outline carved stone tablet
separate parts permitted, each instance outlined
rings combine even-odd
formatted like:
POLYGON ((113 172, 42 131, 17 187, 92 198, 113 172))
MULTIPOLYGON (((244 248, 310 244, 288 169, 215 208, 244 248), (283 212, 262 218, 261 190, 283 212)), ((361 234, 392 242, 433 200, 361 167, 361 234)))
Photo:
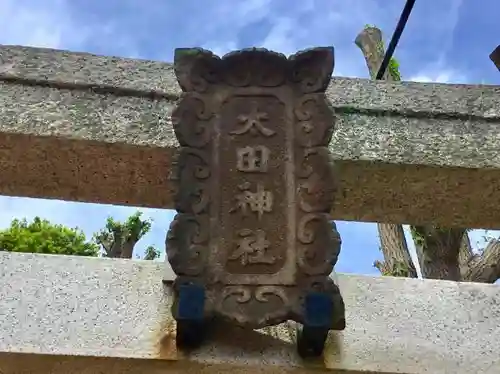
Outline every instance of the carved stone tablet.
MULTIPOLYGON (((170 228, 167 239, 168 260, 177 276, 174 289, 178 291, 182 285, 198 286, 204 290, 203 318, 217 316, 251 328, 257 328, 280 323, 289 319, 305 324, 305 297, 313 292, 328 296, 332 303, 341 305, 342 313, 336 318, 333 314, 327 328, 343 328, 343 305, 338 288, 329 277, 337 260, 340 248, 340 239, 329 215, 332 206, 336 181, 327 147, 334 129, 334 116, 325 98, 324 92, 330 80, 334 61, 333 48, 315 48, 288 57, 262 49, 251 49, 234 52, 220 58, 208 51, 197 49, 177 49, 175 56, 175 70, 183 95, 172 117, 175 133, 181 146, 178 164, 178 192, 176 204, 177 214, 170 228)), ((174 303, 173 312, 175 318, 180 318, 179 303, 174 303)))

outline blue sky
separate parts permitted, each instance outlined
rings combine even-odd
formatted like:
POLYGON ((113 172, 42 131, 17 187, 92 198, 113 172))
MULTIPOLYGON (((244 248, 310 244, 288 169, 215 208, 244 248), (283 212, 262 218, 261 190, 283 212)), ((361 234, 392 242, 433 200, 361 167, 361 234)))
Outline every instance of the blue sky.
MULTIPOLYGON (((359 31, 367 24, 377 25, 383 30, 386 40, 391 36, 405 2, 401 0, 152 0, 145 1, 132 0, 0 0, 0 44, 14 44, 82 51, 99 54, 170 61, 175 47, 202 46, 220 54, 243 47, 256 46, 266 47, 288 54, 297 50, 317 45, 334 45, 336 49, 335 75, 355 77, 368 77, 363 56, 353 42, 359 31)), ((500 74, 489 59, 489 54, 500 42, 500 24, 498 20, 500 5, 499 0, 418 0, 396 53, 404 80, 468 83, 500 84, 500 74)), ((6 227, 13 218, 41 216, 55 222, 82 229, 89 236, 103 226, 108 215, 124 220, 135 208, 8 197, 0 197, 0 227, 6 227)), ((344 243, 337 271, 367 274, 378 274, 371 264, 380 257, 376 225, 372 223, 338 222, 338 226, 344 243)), ((137 250, 140 254, 146 246, 153 244, 163 249, 165 233, 174 213, 168 210, 141 209, 146 216, 153 219, 153 231, 139 243, 137 250)), ((474 246, 481 246, 483 231, 477 230, 471 235, 474 246)))

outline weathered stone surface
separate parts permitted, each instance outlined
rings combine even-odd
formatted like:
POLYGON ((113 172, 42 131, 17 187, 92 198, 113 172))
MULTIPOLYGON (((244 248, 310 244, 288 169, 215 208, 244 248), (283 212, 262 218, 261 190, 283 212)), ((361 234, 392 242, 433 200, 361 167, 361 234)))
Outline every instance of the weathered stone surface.
MULTIPOLYGON (((32 48, 0 46, 0 151, 3 176, 0 181, 0 193, 27 196, 172 208, 173 203, 168 176, 173 156, 178 146, 170 124, 171 109, 180 92, 169 64, 32 48)), ((432 221, 446 226, 497 227, 500 223, 500 198, 494 186, 500 184, 500 159, 498 133, 500 122, 500 87, 411 83, 392 83, 334 77, 326 94, 338 117, 338 130, 331 141, 330 150, 337 161, 343 179, 332 214, 338 219, 420 223, 432 221)))
POLYGON ((322 47, 300 52, 288 58, 281 54, 263 49, 251 49, 234 52, 222 58, 202 49, 177 49, 175 56, 175 73, 184 93, 172 115, 175 134, 180 144, 177 185, 176 215, 170 227, 167 238, 167 258, 176 274, 173 314, 177 321, 186 320, 181 308, 183 296, 179 290, 197 283, 204 294, 197 302, 201 311, 197 316, 197 321, 217 316, 241 326, 260 328, 291 320, 305 324, 312 318, 306 311, 311 304, 304 300, 313 293, 325 303, 322 310, 328 311, 321 326, 325 331, 345 328, 344 307, 339 289, 329 277, 337 261, 340 249, 340 236, 331 223, 330 214, 338 176, 334 173, 328 148, 334 129, 335 116, 324 95, 334 67, 334 48, 322 47))
POLYGON ((333 372, 337 369, 345 369, 348 373, 369 372, 381 373, 442 374, 497 373, 500 362, 498 353, 500 349, 500 293, 497 286, 493 285, 384 277, 371 277, 340 275, 338 280, 344 295, 348 325, 344 332, 332 334, 324 360, 306 364, 295 355, 294 331, 288 324, 253 332, 245 332, 226 326, 220 330, 215 339, 189 356, 183 356, 176 350, 172 333, 176 330, 170 312, 171 290, 161 283, 163 264, 156 262, 8 253, 0 253, 0 372, 7 374, 23 372, 36 373, 118 373, 126 369, 133 374, 149 368, 169 373, 188 372, 222 373, 226 372, 277 373, 304 373, 313 367, 320 372, 333 372), (54 371, 42 371, 47 367, 54 371), (42 355, 65 355, 52 357, 42 355))

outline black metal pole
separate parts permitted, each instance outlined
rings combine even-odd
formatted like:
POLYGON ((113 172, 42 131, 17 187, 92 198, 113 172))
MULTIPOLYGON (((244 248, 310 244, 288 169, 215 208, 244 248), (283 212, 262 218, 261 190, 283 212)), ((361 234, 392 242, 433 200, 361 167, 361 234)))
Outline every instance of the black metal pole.
POLYGON ((490 54, 490 58, 495 65, 499 70, 500 72, 500 45, 498 45, 494 51, 490 54))
POLYGON ((376 78, 378 80, 382 79, 396 48, 403 31, 405 27, 414 5, 416 0, 407 0, 391 40, 380 67, 377 73, 376 78))

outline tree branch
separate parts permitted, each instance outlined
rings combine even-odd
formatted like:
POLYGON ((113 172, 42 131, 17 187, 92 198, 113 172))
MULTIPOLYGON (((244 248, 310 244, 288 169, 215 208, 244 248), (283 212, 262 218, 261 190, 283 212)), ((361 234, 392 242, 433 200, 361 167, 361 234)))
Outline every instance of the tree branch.
POLYGON ((397 276, 417 278, 417 273, 409 252, 404 232, 403 226, 401 225, 379 223, 377 224, 382 252, 384 256, 384 270, 383 274, 397 276))
POLYGON ((385 263, 385 261, 381 261, 378 260, 374 261, 373 266, 379 270, 382 275, 389 275, 390 272, 385 263))
MULTIPOLYGON (((412 227, 412 234, 417 251, 417 255, 422 272, 424 278, 459 280, 466 271, 472 252, 468 236, 465 229, 450 229, 438 228, 431 225, 412 227)), ((384 57, 385 51, 381 30, 372 26, 367 26, 356 38, 355 43, 362 51, 372 77, 375 77, 384 57)), ((380 235, 385 259, 383 266, 384 269, 395 267, 392 261, 396 264, 411 262, 413 269, 409 268, 411 275, 414 269, 404 236, 398 233, 403 231, 402 226, 398 225, 378 224, 379 231, 394 242, 396 237, 401 238, 399 244, 389 243, 383 243, 383 234, 380 235), (392 250, 387 249, 392 246, 392 250)), ((392 59, 389 67, 382 78, 389 81, 400 81, 400 76, 396 60, 392 59)))
POLYGON ((129 217, 125 223, 121 224, 122 229, 123 233, 123 243, 121 251, 121 258, 125 258, 130 259, 133 255, 134 248, 138 241, 150 230, 151 226, 151 222, 148 220, 141 220, 142 213, 138 211, 136 213, 129 217))
MULTIPOLYGON (((383 60, 385 54, 381 30, 372 26, 367 26, 359 33, 355 40, 355 44, 360 48, 363 54, 372 79, 374 79, 383 60)), ((389 74, 389 69, 387 69, 382 79, 389 81, 394 81, 394 77, 389 74)))
POLYGON ((104 252, 104 257, 120 257, 121 250, 121 246, 116 241, 114 236, 107 232, 103 230, 94 236, 95 242, 103 248, 104 252))
POLYGON ((460 268, 458 259, 460 250, 464 235, 466 235, 466 230, 461 228, 443 228, 429 225, 423 226, 411 226, 412 233, 415 243, 423 277, 431 279, 435 279, 452 280, 457 281, 461 280, 460 268))
MULTIPOLYGON (((402 276, 416 278, 417 273, 409 252, 402 225, 379 223, 377 225, 381 244, 381 248, 385 259, 383 263, 378 261, 373 264, 385 275, 402 276)), ((365 58, 371 77, 375 77, 384 57, 384 48, 382 40, 382 33, 378 28, 372 27, 365 27, 358 35, 355 40, 355 44, 360 48, 365 58)), ((389 68, 384 74, 383 80, 394 81, 395 77, 389 73, 389 68)))
POLYGON ((469 262, 469 267, 464 279, 465 280, 473 282, 488 283, 493 283, 500 278, 500 240, 496 239, 492 239, 487 245, 482 254, 474 256, 469 262))
POLYGON ((466 231, 463 236, 459 252, 459 256, 458 258, 460 270, 461 278, 463 280, 465 280, 470 265, 470 261, 474 258, 474 253, 473 253, 468 232, 466 231))
POLYGON ((133 255, 133 250, 139 239, 134 235, 130 234, 124 242, 122 246, 121 251, 120 257, 122 258, 131 259, 133 255))

